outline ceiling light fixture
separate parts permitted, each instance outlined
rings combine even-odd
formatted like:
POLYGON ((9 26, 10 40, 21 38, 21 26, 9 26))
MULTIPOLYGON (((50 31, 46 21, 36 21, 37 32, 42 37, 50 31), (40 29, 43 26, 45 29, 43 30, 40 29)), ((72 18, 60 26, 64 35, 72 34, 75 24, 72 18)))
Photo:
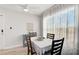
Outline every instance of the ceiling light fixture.
POLYGON ((27 12, 30 10, 27 8, 29 6, 25 5, 24 6, 24 11, 27 12))
POLYGON ((23 10, 26 12, 30 11, 26 8, 23 10))

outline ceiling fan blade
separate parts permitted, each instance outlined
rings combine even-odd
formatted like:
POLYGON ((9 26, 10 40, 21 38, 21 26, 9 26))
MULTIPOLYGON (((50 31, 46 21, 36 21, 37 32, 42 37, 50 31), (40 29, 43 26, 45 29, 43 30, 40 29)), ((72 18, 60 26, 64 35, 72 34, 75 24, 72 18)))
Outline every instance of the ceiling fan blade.
POLYGON ((23 9, 28 7, 28 5, 26 4, 19 4, 18 6, 23 8, 23 9))

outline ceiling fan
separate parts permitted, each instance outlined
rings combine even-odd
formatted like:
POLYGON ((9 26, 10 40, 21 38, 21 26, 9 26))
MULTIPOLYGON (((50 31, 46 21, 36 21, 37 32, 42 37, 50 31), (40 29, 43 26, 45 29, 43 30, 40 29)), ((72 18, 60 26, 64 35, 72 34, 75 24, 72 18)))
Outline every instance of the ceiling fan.
POLYGON ((26 13, 27 12, 29 11, 28 6, 27 4, 22 4, 24 5, 20 5, 26 13))
POLYGON ((21 4, 18 6, 22 7, 23 11, 28 12, 31 10, 34 11, 36 8, 37 10, 37 7, 31 6, 30 6, 27 4, 21 4))

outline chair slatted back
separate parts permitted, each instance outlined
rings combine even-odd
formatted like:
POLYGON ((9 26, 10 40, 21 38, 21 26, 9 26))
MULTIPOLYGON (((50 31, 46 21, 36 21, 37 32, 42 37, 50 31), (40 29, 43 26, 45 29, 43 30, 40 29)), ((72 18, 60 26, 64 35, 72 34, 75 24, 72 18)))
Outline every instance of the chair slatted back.
POLYGON ((31 37, 30 36, 26 36, 27 46, 28 50, 28 54, 27 52, 28 56, 29 54, 34 55, 32 54, 37 54, 35 50, 32 46, 31 37))
POLYGON ((52 39, 54 39, 55 35, 56 34, 47 33, 47 38, 52 39))
POLYGON ((51 55, 55 54, 56 55, 61 55, 61 53, 64 41, 64 38, 63 38, 59 40, 52 40, 52 44, 51 55))
POLYGON ((31 51, 31 55, 32 53, 32 49, 31 40, 30 36, 26 36, 27 45, 28 51, 27 55, 28 54, 29 55, 31 51))

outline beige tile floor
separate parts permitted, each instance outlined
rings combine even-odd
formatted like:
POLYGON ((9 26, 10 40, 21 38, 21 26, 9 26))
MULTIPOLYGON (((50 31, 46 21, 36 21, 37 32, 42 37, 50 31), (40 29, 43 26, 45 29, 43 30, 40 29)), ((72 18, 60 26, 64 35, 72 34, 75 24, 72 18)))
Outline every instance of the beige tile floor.
POLYGON ((4 50, 0 50, 0 55, 27 55, 27 47, 25 48, 21 47, 17 47, 19 48, 8 49, 4 50))

